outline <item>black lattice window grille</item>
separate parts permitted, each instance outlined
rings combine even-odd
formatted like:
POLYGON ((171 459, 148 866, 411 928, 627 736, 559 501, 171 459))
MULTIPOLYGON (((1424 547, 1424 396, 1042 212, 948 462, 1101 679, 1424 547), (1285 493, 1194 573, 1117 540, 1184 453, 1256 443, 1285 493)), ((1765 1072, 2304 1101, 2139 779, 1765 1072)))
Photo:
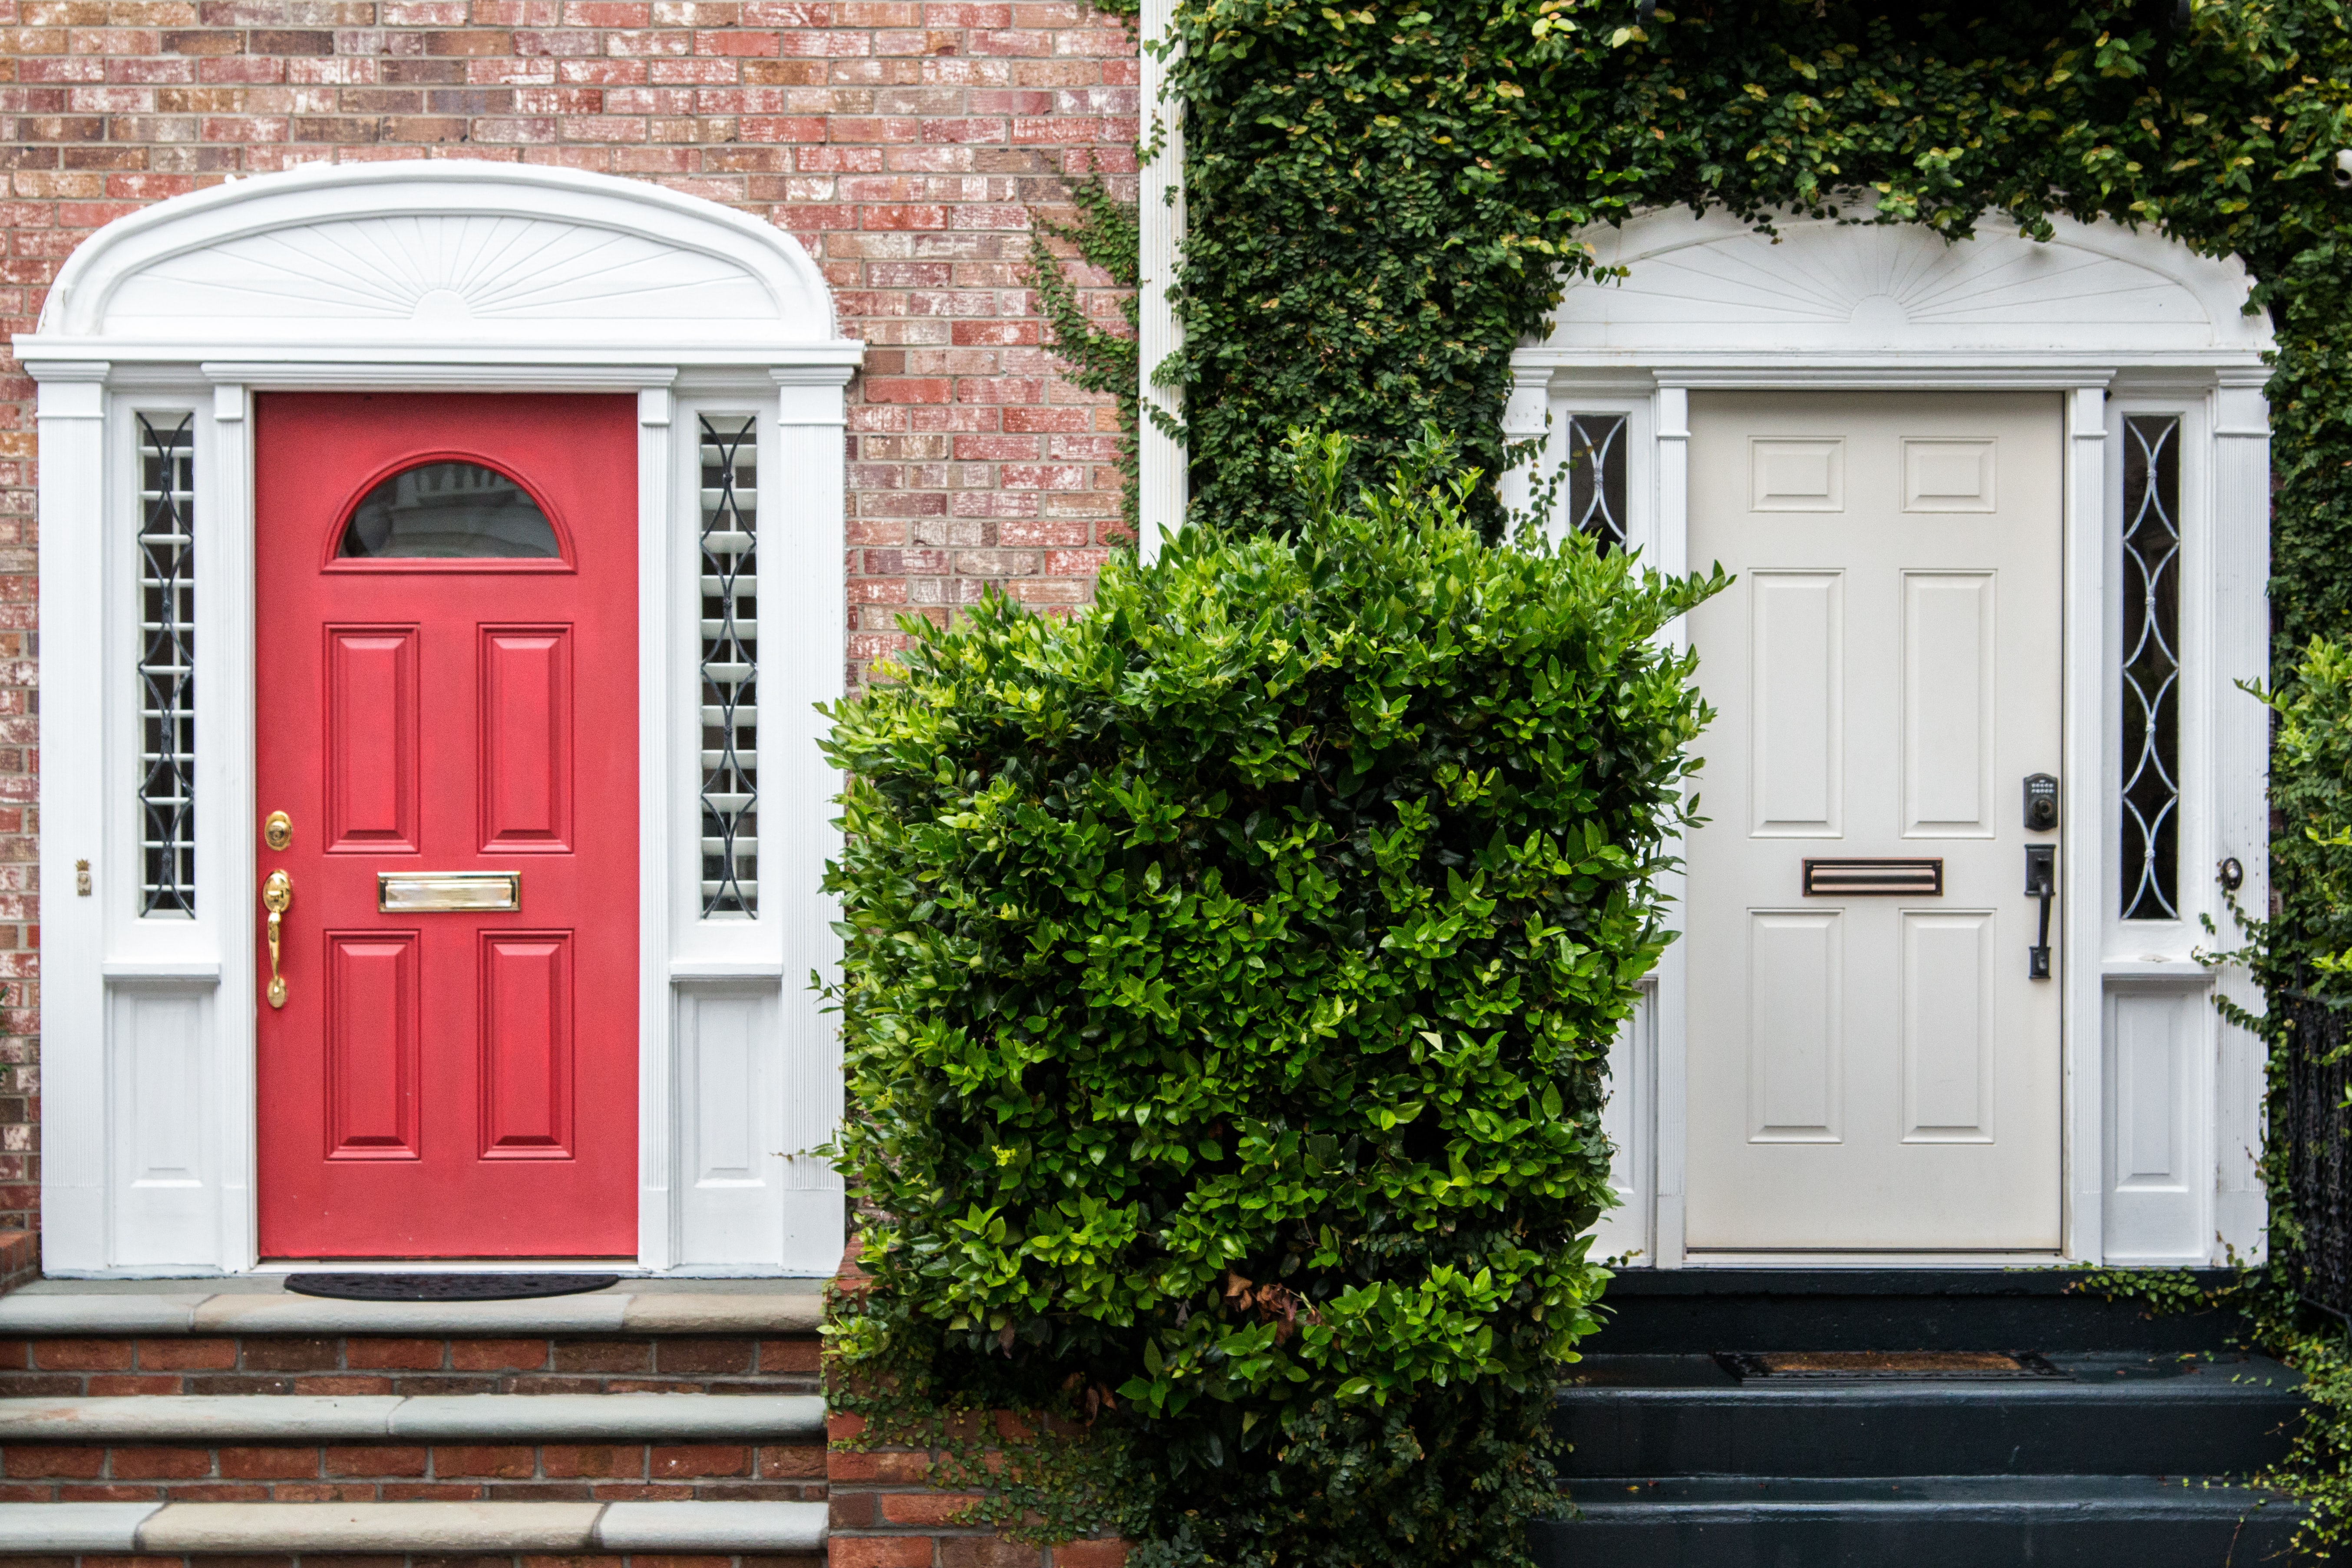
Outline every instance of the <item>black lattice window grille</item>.
POLYGON ((757 579, 755 552, 757 435, 754 416, 704 416, 700 420, 700 511, 701 891, 704 916, 752 916, 757 914, 757 579))
POLYGON ((194 773, 194 597, 193 414, 137 415, 140 491, 137 537, 141 616, 137 674, 141 717, 142 914, 192 915, 195 912, 194 773))
POLYGON ((1627 542, 1627 415, 1584 413, 1568 415, 1566 427, 1568 452, 1568 517, 1570 529, 1594 537, 1603 553, 1625 548, 1627 542))
POLYGON ((2120 681, 2120 906, 2124 920, 2178 920, 2177 878, 2179 805, 2180 611, 2180 420, 2174 415, 2126 418, 2122 515, 2120 681))

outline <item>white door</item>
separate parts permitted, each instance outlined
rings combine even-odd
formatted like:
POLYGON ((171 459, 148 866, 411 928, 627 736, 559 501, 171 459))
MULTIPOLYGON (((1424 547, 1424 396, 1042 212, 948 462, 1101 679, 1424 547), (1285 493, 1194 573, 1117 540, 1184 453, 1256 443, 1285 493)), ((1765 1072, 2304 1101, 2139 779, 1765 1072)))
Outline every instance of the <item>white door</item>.
POLYGON ((2027 894, 2029 847, 2056 848, 2057 831, 2027 828, 2022 781, 2061 765, 2062 410, 2057 395, 1996 394, 1724 394, 1691 397, 1689 559, 1720 562, 1738 581, 1691 617, 1702 689, 1719 715, 1701 743, 1700 827, 1688 842, 1687 1247, 1693 1250, 2055 1251, 2061 1239, 2059 981, 2028 977, 2042 903, 2027 894))

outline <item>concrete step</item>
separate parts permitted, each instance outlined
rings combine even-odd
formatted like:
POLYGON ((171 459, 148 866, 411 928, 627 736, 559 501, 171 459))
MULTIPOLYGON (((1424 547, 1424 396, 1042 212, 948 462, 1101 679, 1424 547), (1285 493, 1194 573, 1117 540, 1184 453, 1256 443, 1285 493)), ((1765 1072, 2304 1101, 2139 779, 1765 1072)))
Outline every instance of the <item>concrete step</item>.
POLYGON ((1986 1568, 1992 1564, 2032 1564, 2034 1568, 2210 1568, 2281 1561, 2300 1516, 2292 1503, 2271 1494, 2196 1479, 2092 1476, 1881 1479, 1876 1480, 1717 1478, 1664 1480, 1583 1479, 1567 1489, 1581 1517, 1538 1525, 1529 1544, 1539 1568, 1986 1568))
POLYGON ((229 1503, 82 1503, 0 1504, 0 1553, 57 1556, 74 1552, 160 1556, 281 1556, 298 1553, 496 1554, 661 1552, 813 1554, 823 1552, 826 1531, 826 1505, 803 1501, 700 1502, 521 1502, 229 1503))
POLYGON ((1563 1472, 1577 1478, 1763 1477, 1802 1478, 2032 1475, 2246 1475, 2284 1458, 2301 1412, 2297 1374, 2268 1358, 2246 1355, 2057 1354, 2047 1358, 2069 1376, 1988 1382, 1738 1380, 1708 1356, 1590 1356, 1557 1398, 1555 1427, 1571 1446, 1563 1472))
POLYGON ((824 1298, 817 1281, 626 1280, 605 1290, 562 1297, 496 1301, 361 1301, 309 1297, 284 1290, 280 1280, 38 1282, 0 1298, 0 1338, 90 1337, 401 1336, 404 1337, 800 1335, 814 1333, 824 1320, 824 1298))
POLYGON ((774 1441, 795 1436, 820 1437, 824 1430, 824 1400, 814 1394, 603 1394, 587 1395, 333 1396, 204 1396, 0 1398, 0 1445, 31 1444, 474 1442, 558 1441, 617 1443, 652 1439, 774 1441))

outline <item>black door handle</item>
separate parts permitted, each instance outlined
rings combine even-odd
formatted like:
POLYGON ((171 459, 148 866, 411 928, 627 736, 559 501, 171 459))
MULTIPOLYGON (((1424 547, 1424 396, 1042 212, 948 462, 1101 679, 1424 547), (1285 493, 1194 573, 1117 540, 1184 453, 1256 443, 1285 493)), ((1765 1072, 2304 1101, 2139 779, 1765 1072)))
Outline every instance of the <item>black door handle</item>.
POLYGON ((2038 941, 2029 951, 2029 978, 2032 980, 2051 979, 2050 940, 2051 910, 2055 881, 2055 845, 2027 845, 2025 895, 2040 899, 2038 941))

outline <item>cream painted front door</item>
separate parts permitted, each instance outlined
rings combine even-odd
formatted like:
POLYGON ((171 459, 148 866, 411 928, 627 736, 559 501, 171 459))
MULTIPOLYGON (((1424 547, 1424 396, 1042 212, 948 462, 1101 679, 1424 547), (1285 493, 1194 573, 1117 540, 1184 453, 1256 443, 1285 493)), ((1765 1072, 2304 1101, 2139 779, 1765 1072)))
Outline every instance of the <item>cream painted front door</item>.
POLYGON ((1691 616, 1702 689, 1719 715, 1702 742, 1701 826, 1688 841, 1687 1247, 1694 1251, 2047 1251, 2061 1240, 2059 982, 2028 977, 2041 904, 2027 894, 2029 846, 2054 848, 2059 833, 2026 827, 2022 780, 2060 768, 2062 689, 2062 411, 2054 394, 1694 394, 1690 398, 1690 561, 1719 561, 1738 581, 1691 616))

